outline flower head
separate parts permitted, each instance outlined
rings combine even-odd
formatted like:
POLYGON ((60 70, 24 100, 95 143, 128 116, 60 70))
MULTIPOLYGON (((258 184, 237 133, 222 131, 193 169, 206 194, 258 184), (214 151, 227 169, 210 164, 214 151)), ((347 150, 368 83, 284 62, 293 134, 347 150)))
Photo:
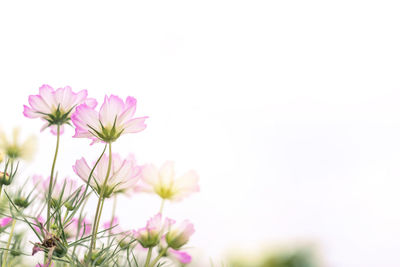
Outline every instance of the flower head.
MULTIPOLYGON (((106 185, 104 197, 110 197, 114 193, 127 193, 133 189, 133 187, 139 180, 142 167, 137 165, 133 155, 127 156, 129 157, 123 160, 119 155, 113 153, 112 156, 111 171, 106 185)), ((100 194, 106 178, 109 158, 107 155, 103 155, 93 173, 90 183, 99 195, 100 194)), ((92 168, 90 168, 85 159, 81 158, 79 161, 78 159, 73 167, 74 172, 84 181, 87 182, 92 168)))
POLYGON ((9 158, 14 160, 20 158, 26 160, 31 160, 36 149, 36 138, 33 136, 28 137, 24 142, 20 142, 19 138, 20 134, 20 128, 14 128, 13 131, 12 138, 9 140, 4 132, 0 131, 0 150, 4 151, 4 154, 9 158))
POLYGON ((142 117, 134 118, 136 107, 136 99, 132 97, 127 97, 125 102, 117 96, 112 95, 110 96, 105 96, 104 101, 98 112, 92 107, 86 104, 83 104, 77 107, 76 111, 72 117, 72 121, 76 127, 74 137, 81 138, 88 138, 92 139, 93 143, 102 141, 105 142, 113 142, 119 138, 123 134, 140 132, 146 128, 145 121, 148 117, 142 117))
POLYGON ((187 172, 179 178, 175 178, 174 163, 171 161, 166 161, 160 169, 155 166, 151 164, 145 165, 142 171, 142 182, 140 186, 138 186, 136 190, 146 192, 156 193, 158 195, 163 199, 166 199, 178 201, 192 193, 199 191, 198 180, 198 176, 196 172, 192 170, 187 172))
MULTIPOLYGON (((83 193, 84 189, 82 186, 79 187, 77 182, 67 177, 60 182, 55 181, 51 196, 52 198, 53 204, 62 204, 68 208, 68 209, 72 209, 73 204, 78 198, 83 193)), ((41 196, 45 198, 46 194, 48 193, 50 181, 50 176, 46 179, 39 175, 35 175, 33 178, 33 183, 35 184, 35 188, 41 193, 41 196)))
POLYGON ((131 243, 133 240, 132 235, 132 231, 124 231, 120 226, 118 217, 114 217, 113 221, 108 221, 103 224, 103 228, 106 230, 108 229, 111 235, 112 234, 113 235, 121 248, 124 249, 128 248, 131 243))
POLYGON ((84 219, 85 218, 78 219, 80 218, 73 218, 70 223, 68 223, 64 229, 64 233, 65 233, 67 239, 81 238, 90 234, 91 228, 92 227, 91 223, 84 219))
POLYGON ((161 238, 164 233, 175 221, 171 219, 167 218, 166 218, 163 222, 161 213, 159 213, 147 221, 146 227, 145 227, 133 232, 134 236, 144 248, 154 247, 155 246, 159 243, 161 238))
POLYGON ((168 232, 165 237, 168 246, 174 249, 179 249, 188 242, 191 235, 195 232, 193 224, 191 223, 187 220, 185 220, 178 226, 172 227, 168 232))
POLYGON ((75 94, 69 86, 55 90, 48 85, 42 85, 39 89, 39 95, 30 95, 28 101, 30 106, 24 105, 24 116, 30 118, 40 118, 46 122, 42 129, 43 130, 50 127, 53 134, 56 134, 57 125, 61 127, 61 132, 63 132, 62 125, 70 122, 71 115, 75 110, 76 106, 85 103, 90 106, 98 105, 95 99, 87 98, 87 90, 82 90, 76 93, 75 94))

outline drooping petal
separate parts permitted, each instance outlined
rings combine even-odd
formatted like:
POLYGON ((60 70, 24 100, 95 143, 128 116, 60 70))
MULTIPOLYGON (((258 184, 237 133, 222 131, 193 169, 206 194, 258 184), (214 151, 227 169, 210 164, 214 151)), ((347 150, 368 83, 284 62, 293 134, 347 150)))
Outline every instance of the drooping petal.
POLYGON ((184 264, 187 264, 191 262, 192 260, 192 259, 191 255, 186 252, 177 250, 170 248, 168 248, 167 253, 173 256, 173 258, 174 258, 180 262, 184 264))

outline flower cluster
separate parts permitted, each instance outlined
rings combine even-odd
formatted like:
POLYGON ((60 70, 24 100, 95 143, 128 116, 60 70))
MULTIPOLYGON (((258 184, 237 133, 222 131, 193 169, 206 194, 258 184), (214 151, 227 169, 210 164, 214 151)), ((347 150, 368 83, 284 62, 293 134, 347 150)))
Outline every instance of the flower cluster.
POLYGON ((123 135, 140 132, 146 129, 147 116, 135 117, 137 100, 129 96, 124 100, 114 95, 106 95, 100 108, 96 110, 97 100, 88 97, 88 92, 84 90, 75 92, 69 87, 54 89, 48 85, 44 85, 39 88, 39 93, 28 97, 29 106, 25 104, 23 114, 28 118, 38 118, 45 122, 41 130, 48 128, 56 136, 55 149, 48 172, 36 168, 36 173, 19 188, 8 190, 9 185, 18 186, 14 181, 20 161, 32 159, 35 148, 35 138, 30 137, 23 142, 19 141, 19 129, 14 130, 11 140, 0 130, 0 164, 3 168, 0 172, 0 192, 6 204, 0 201, 0 211, 4 216, 0 220, 0 232, 7 234, 8 238, 4 242, 3 252, 1 261, 4 266, 23 266, 23 235, 15 224, 24 224, 35 234, 37 239, 32 249, 32 255, 45 251, 45 260, 36 258, 37 266, 143 266, 147 267, 160 266, 167 263, 186 264, 191 262, 192 258, 185 247, 194 231, 194 225, 187 220, 177 224, 174 220, 164 216, 163 210, 165 201, 178 201, 199 190, 197 173, 192 170, 176 176, 174 162, 168 160, 159 168, 152 164, 139 164, 133 153, 124 158, 112 150, 113 145, 123 135), (132 225, 130 230, 122 229, 118 217, 117 199, 121 194, 128 198, 141 192, 150 193, 161 198, 161 207, 159 212, 147 221, 145 227, 137 228, 132 225), (62 150, 60 149, 61 135, 66 131, 65 126, 71 126, 75 132, 72 138, 86 138, 91 140, 91 144, 100 143, 105 147, 93 163, 86 156, 76 160, 71 168, 75 176, 66 177, 57 170, 57 160, 62 150), (100 227, 100 223, 106 215, 104 207, 105 202, 113 202, 113 209, 110 215, 111 219, 100 227), (33 185, 33 189, 25 184, 30 180, 33 185))

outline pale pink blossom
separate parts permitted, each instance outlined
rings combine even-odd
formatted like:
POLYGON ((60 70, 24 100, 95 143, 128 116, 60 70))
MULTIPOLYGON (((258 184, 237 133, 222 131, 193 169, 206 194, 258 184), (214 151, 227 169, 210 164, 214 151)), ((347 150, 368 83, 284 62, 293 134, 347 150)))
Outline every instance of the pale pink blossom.
POLYGON ((56 134, 57 125, 61 126, 60 129, 60 133, 64 132, 63 124, 69 123, 71 116, 75 110, 76 106, 84 103, 89 106, 94 107, 98 104, 95 99, 87 98, 87 90, 82 90, 76 93, 72 91, 71 87, 68 86, 55 90, 48 85, 44 85, 39 88, 39 95, 30 95, 28 99, 29 106, 25 105, 23 113, 27 118, 39 118, 46 122, 42 129, 43 130, 50 126, 52 134, 56 134))
POLYGON ((146 128, 145 120, 149 117, 143 117, 133 118, 136 110, 136 99, 132 97, 127 97, 125 102, 117 96, 111 95, 109 96, 105 96, 103 104, 97 112, 94 107, 84 104, 77 107, 76 111, 72 116, 72 123, 76 126, 74 137, 81 138, 88 138, 92 140, 92 144, 96 142, 112 142, 119 138, 120 135, 130 133, 138 133, 146 128))
POLYGON ((170 247, 174 249, 179 249, 180 248, 188 242, 191 235, 195 232, 194 225, 187 220, 184 220, 181 224, 172 226, 170 230, 168 232, 165 237, 166 241, 169 246, 170 247))
MULTIPOLYGON (((118 154, 113 153, 112 156, 111 171, 107 183, 104 196, 109 197, 114 193, 123 193, 128 194, 139 180, 142 167, 137 164, 133 155, 129 155, 126 159, 122 159, 118 154)), ((90 184, 96 191, 99 194, 106 178, 109 161, 108 155, 103 155, 94 171, 90 180, 90 184)), ((81 160, 77 160, 73 168, 74 171, 83 181, 87 183, 92 167, 89 166, 84 158, 79 159, 81 160)))
POLYGON ((10 224, 13 219, 10 217, 3 217, 5 218, 1 218, 0 221, 0 227, 4 227, 10 224))
POLYGON ((167 251, 167 255, 176 260, 182 263, 183 264, 187 264, 191 262, 192 260, 192 259, 191 255, 186 252, 177 250, 170 248, 168 248, 167 251))
POLYGON ((109 229, 110 235, 111 233, 116 240, 121 248, 125 248, 129 246, 133 239, 132 238, 132 231, 124 231, 120 226, 118 217, 114 217, 114 219, 106 222, 102 225, 105 230, 109 229))
POLYGON ((134 236, 144 248, 154 247, 159 243, 161 238, 164 234, 170 227, 175 221, 171 219, 167 218, 164 220, 162 218, 162 214, 158 213, 153 217, 148 220, 146 226, 137 230, 132 232, 134 236))
POLYGON ((142 177, 140 185, 136 187, 135 191, 140 191, 144 192, 155 193, 164 199, 168 199, 174 201, 178 201, 194 192, 198 192, 199 190, 198 180, 199 178, 196 172, 192 170, 185 173, 176 179, 174 167, 174 162, 170 161, 166 161, 159 170, 155 165, 151 164, 145 165, 142 171, 142 177))
MULTIPOLYGON (((52 192, 52 199, 59 201, 60 199, 62 203, 64 203, 69 201, 73 202, 73 199, 75 199, 82 194, 84 190, 83 186, 79 186, 76 181, 67 177, 60 181, 54 180, 54 186, 52 192)), ((34 175, 33 178, 33 182, 35 186, 35 189, 39 191, 41 196, 44 198, 46 198, 49 188, 50 181, 50 177, 45 179, 39 175, 34 175)))
POLYGON ((78 219, 80 218, 73 218, 70 223, 68 223, 64 229, 64 233, 66 234, 67 239, 75 239, 76 237, 81 238, 86 236, 90 234, 92 227, 91 223, 86 220, 85 221, 85 218, 78 219))

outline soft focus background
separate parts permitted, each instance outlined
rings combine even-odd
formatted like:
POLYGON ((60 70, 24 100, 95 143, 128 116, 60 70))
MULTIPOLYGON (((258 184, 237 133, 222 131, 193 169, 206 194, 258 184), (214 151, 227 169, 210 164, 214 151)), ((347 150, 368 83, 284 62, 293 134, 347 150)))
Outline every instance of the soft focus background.
MULTIPOLYGON (((133 152, 140 163, 153 162, 160 165, 166 159, 176 160, 178 174, 192 168, 199 171, 201 191, 180 203, 166 205, 166 214, 179 220, 189 218, 194 222, 197 230, 190 243, 199 253, 195 261, 200 266, 227 264, 226 256, 238 251, 251 256, 271 247, 304 244, 312 246, 324 267, 400 267, 400 118, 400 6, 397 1, 205 1, 186 1, 66 1, 1 1, 0 6, 0 126, 5 130, 20 125, 25 134, 38 133, 42 122, 23 118, 22 111, 29 94, 36 94, 40 85, 47 83, 56 88, 69 85, 75 90, 88 89, 91 96, 101 101, 105 94, 132 95, 138 99, 137 115, 150 115, 147 129, 141 133, 123 137, 113 147, 123 155, 133 152)), ((159 208, 159 200, 147 195, 137 195, 130 199, 119 198, 117 213, 125 229, 141 227, 159 208)), ((83 155, 93 161, 102 149, 101 145, 88 146, 91 141, 72 139, 73 130, 69 129, 61 139, 61 155, 58 162, 59 175, 75 177, 71 165, 83 155)), ((24 176, 34 173, 49 175, 55 138, 46 131, 39 136, 40 146, 35 161, 24 167, 24 176)))

